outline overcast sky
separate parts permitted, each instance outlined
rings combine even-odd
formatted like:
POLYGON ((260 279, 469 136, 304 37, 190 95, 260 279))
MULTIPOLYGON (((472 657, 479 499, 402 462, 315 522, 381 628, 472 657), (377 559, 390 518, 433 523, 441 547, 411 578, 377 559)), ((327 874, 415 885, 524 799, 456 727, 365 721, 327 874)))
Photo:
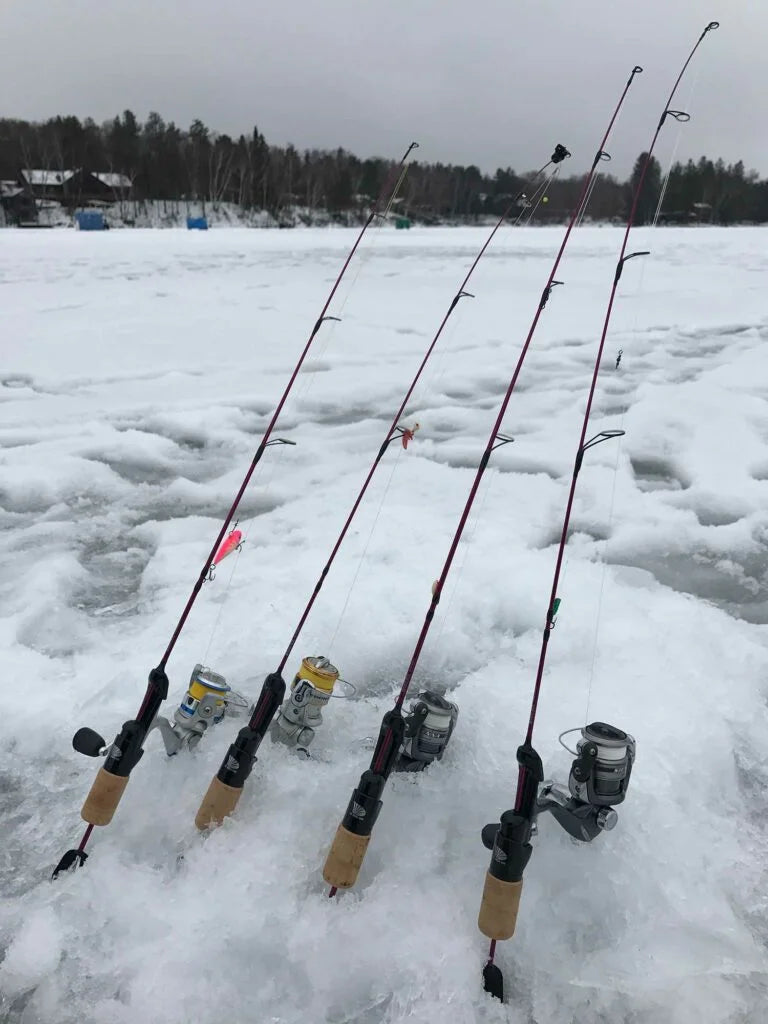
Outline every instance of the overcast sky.
POLYGON ((581 171, 589 161, 633 63, 644 65, 609 148, 615 173, 626 176, 637 153, 646 147, 683 59, 708 21, 720 20, 721 28, 707 37, 674 103, 693 114, 688 126, 668 125, 657 152, 664 165, 677 145, 678 159, 706 155, 744 163, 768 176, 768 90, 766 86, 768 0, 380 0, 76 0, 2 0, 0 26, 0 116, 40 119, 66 112, 101 121, 129 107, 142 121, 151 109, 186 128, 196 116, 214 130, 236 135, 257 124, 270 143, 329 148, 342 146, 361 156, 400 156, 411 138, 420 141, 420 160, 478 164, 486 172, 505 165, 521 170, 542 164, 557 140, 573 151, 570 172, 581 171))

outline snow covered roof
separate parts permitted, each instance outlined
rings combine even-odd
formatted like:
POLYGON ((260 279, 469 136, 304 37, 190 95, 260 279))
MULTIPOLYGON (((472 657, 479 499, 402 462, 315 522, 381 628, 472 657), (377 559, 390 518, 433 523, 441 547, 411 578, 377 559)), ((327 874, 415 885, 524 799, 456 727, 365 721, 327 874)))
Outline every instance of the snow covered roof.
POLYGON ((76 170, 24 169, 21 173, 28 184, 35 186, 57 186, 62 185, 69 181, 75 174, 76 170))
POLYGON ((22 193, 23 191, 23 187, 13 180, 0 180, 0 196, 8 198, 12 198, 22 193))
POLYGON ((128 189, 132 187, 132 180, 123 174, 114 172, 94 172, 92 176, 108 187, 115 189, 128 189))

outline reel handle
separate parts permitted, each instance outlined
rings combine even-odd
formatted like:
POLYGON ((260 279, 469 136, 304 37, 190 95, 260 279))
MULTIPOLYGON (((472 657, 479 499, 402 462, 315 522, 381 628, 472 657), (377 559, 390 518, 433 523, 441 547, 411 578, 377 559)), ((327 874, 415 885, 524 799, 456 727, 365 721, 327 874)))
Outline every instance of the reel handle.
POLYGON ((370 834, 366 835, 358 835, 351 832, 340 823, 330 848, 323 869, 323 878, 332 887, 338 889, 348 889, 355 885, 371 838, 370 834))
POLYGON ((73 735, 72 744, 74 750, 86 756, 93 757, 101 756, 106 753, 108 748, 103 737, 92 729, 87 727, 82 727, 73 735))
POLYGON ((488 870, 486 877, 478 919, 478 927, 482 934, 493 940, 507 940, 514 935, 522 890, 523 881, 506 881, 495 877, 488 870))

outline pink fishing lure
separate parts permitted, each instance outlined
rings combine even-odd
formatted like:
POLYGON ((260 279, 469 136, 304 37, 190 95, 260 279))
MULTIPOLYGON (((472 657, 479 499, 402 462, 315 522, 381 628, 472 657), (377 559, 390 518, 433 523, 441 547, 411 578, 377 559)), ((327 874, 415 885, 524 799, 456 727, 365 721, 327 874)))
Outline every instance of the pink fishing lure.
POLYGON ((222 543, 213 561, 213 565, 218 565, 221 561, 241 545, 242 541, 242 531, 234 529, 222 543))

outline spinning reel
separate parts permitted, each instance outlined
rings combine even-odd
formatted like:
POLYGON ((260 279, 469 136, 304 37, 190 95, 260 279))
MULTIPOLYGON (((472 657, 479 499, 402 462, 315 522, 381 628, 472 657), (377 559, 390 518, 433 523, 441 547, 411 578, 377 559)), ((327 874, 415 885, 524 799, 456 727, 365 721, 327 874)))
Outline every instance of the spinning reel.
POLYGON ((356 692, 354 685, 340 678, 339 670, 324 656, 309 656, 303 658, 298 671, 291 684, 289 697, 280 708, 271 728, 271 738, 294 748, 298 754, 310 758, 309 747, 323 721, 322 712, 332 698, 347 698, 356 692))
POLYGON ((399 756, 393 770, 413 772, 422 770, 434 761, 442 758, 458 719, 459 707, 433 691, 424 690, 412 701, 404 718, 405 722, 404 738, 399 756))
MULTIPOLYGON (((160 731, 168 756, 174 756, 183 748, 194 749, 208 728, 219 723, 226 717, 240 717, 249 706, 246 697, 230 688, 223 676, 198 663, 192 672, 188 688, 171 721, 163 716, 157 714, 148 732, 156 728, 160 731)), ((75 750, 87 756, 106 756, 110 749, 103 738, 92 729, 85 727, 77 731, 72 741, 75 750)))
POLYGON ((582 739, 577 741, 575 752, 564 745, 562 737, 577 730, 569 730, 560 736, 560 743, 576 757, 571 766, 567 788, 552 781, 543 782, 536 801, 536 814, 549 811, 570 836, 580 841, 589 842, 602 832, 612 830, 618 821, 618 815, 613 806, 623 802, 626 796, 636 751, 635 739, 622 730, 602 722, 595 722, 580 729, 582 739))
MULTIPOLYGON (((538 756, 533 752, 538 773, 536 796, 531 808, 529 820, 530 835, 537 833, 537 815, 548 811, 570 836, 581 842, 592 842, 601 832, 613 830, 619 819, 614 807, 625 800, 636 752, 636 743, 631 735, 606 723, 595 722, 580 729, 569 730, 560 736, 560 743, 576 757, 571 766, 567 787, 550 780, 543 781, 538 756), (563 743, 563 736, 581 731, 581 737, 573 751, 563 743)), ((490 823, 482 829, 482 840, 487 849, 493 850, 499 823, 490 823)), ((533 780, 535 773, 530 769, 529 774, 533 780)))
POLYGON ((339 671, 325 656, 310 656, 304 658, 298 671, 291 684, 289 697, 279 710, 271 729, 272 739, 293 747, 305 757, 309 757, 309 746, 314 738, 316 729, 322 724, 322 710, 328 703, 333 693, 334 686, 339 677, 339 671))

